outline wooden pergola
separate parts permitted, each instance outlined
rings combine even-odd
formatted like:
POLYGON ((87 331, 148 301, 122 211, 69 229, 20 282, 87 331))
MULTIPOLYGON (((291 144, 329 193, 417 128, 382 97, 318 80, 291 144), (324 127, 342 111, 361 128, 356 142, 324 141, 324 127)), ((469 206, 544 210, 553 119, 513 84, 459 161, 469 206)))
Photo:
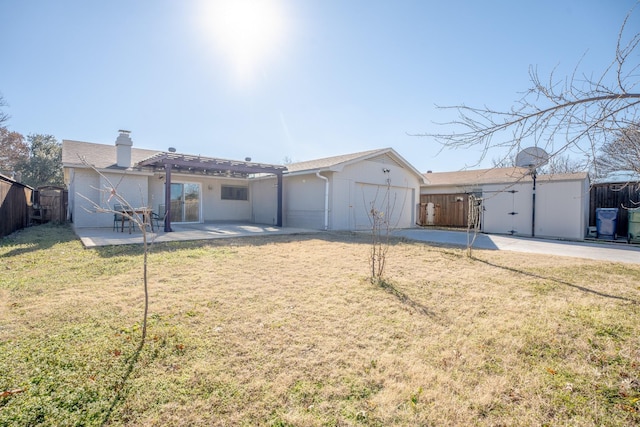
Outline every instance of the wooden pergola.
POLYGON ((161 152, 138 163, 139 166, 148 167, 165 172, 165 206, 167 210, 165 214, 164 232, 171 232, 171 182, 172 172, 199 174, 206 176, 245 178, 257 175, 268 174, 276 175, 277 181, 277 210, 276 223, 277 227, 282 227, 283 189, 282 191, 283 173, 288 169, 284 166, 264 164, 247 161, 238 161, 207 157, 188 155, 169 152, 161 152))

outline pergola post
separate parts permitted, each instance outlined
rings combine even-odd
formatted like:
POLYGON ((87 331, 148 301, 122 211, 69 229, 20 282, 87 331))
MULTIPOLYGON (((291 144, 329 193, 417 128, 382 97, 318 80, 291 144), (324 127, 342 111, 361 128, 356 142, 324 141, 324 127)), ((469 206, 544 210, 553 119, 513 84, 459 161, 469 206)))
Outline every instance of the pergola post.
POLYGON ((276 174, 277 178, 277 212, 276 225, 281 228, 283 224, 282 216, 283 206, 283 174, 280 172, 276 174))
POLYGON ((171 175, 172 167, 170 163, 165 163, 165 201, 164 224, 164 231, 169 232, 173 231, 171 228, 171 175))

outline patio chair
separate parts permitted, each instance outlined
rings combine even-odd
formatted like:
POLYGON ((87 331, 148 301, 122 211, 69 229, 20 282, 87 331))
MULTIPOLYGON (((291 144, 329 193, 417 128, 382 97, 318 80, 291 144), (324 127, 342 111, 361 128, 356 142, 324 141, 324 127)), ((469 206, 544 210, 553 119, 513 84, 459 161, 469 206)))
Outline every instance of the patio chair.
POLYGON ((129 217, 123 214, 124 210, 123 206, 119 204, 115 204, 113 210, 114 208, 114 216, 113 229, 114 231, 119 228, 123 231, 125 221, 128 225, 130 235, 131 233, 132 225, 129 217))
POLYGON ((160 214, 153 212, 151 214, 151 220, 154 223, 157 230, 160 230, 160 225, 161 223, 163 228, 164 227, 166 212, 164 212, 160 214))

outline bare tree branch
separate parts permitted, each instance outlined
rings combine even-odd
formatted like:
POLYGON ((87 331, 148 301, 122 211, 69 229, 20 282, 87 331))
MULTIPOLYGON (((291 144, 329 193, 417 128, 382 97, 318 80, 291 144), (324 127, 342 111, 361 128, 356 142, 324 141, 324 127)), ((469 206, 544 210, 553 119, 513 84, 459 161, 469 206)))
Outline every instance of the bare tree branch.
POLYGON ((0 94, 0 126, 2 126, 8 120, 10 116, 6 113, 2 111, 1 110, 4 107, 8 106, 8 105, 3 96, 0 94))
MULTIPOLYGON (((145 221, 144 216, 136 212, 136 210, 130 203, 117 189, 125 176, 121 176, 117 185, 115 185, 102 173, 93 165, 89 164, 84 158, 80 157, 81 162, 92 169, 96 173, 105 181, 105 187, 96 189, 100 192, 100 201, 98 202, 82 194, 77 195, 88 202, 95 213, 108 213, 121 215, 125 217, 141 231, 143 239, 143 277, 144 299, 144 307, 141 338, 137 350, 137 354, 141 351, 144 345, 146 339, 149 302, 148 275, 148 264, 149 244, 154 242, 149 240, 147 228, 150 224, 145 221), (125 208, 121 211, 115 210, 109 204, 112 200, 125 208)), ((146 219, 150 221, 150 217, 146 219)))
POLYGON ((640 175, 640 125, 634 125, 626 128, 618 134, 617 138, 605 144, 603 144, 596 158, 596 165, 599 172, 603 175, 618 172, 633 172, 640 175))
POLYGON ((427 133, 416 136, 430 136, 447 148, 464 148, 477 147, 481 149, 480 161, 493 149, 505 150, 504 159, 513 156, 526 146, 535 146, 545 149, 552 157, 564 153, 570 149, 579 153, 588 159, 587 163, 593 163, 601 146, 618 137, 622 130, 637 123, 640 106, 640 91, 638 85, 640 78, 640 64, 634 62, 639 54, 640 34, 636 33, 626 36, 632 27, 629 22, 633 9, 627 15, 619 31, 614 59, 597 78, 579 73, 580 63, 574 68, 573 73, 564 79, 557 79, 555 75, 556 69, 552 70, 546 82, 542 80, 536 67, 529 67, 531 86, 509 111, 501 111, 487 107, 472 107, 465 105, 437 107, 456 110, 458 119, 442 124, 454 129, 451 133, 427 133))

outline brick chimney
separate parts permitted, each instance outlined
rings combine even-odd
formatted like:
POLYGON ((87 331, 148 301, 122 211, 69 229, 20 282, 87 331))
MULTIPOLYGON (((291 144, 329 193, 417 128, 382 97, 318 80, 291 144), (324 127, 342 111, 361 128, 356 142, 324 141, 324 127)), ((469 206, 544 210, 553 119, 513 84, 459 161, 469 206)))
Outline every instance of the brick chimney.
POLYGON ((130 131, 126 130, 119 130, 119 135, 116 140, 117 162, 117 166, 127 168, 132 166, 131 161, 131 148, 133 143, 130 137, 130 131))

